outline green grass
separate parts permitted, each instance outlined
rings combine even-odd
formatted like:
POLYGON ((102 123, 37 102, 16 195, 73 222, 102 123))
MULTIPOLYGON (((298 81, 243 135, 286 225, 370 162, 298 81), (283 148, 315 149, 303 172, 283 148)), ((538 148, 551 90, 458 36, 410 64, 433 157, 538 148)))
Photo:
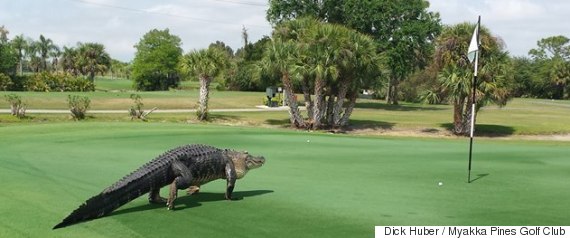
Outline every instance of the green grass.
POLYGON ((132 87, 134 83, 130 80, 122 78, 100 77, 96 77, 95 80, 96 91, 133 91, 132 87))
MULTIPOLYGON (((19 95, 27 105, 28 109, 67 109, 67 96, 71 94, 78 95, 85 95, 91 99, 91 110, 126 110, 134 104, 129 95, 136 93, 142 95, 144 106, 147 110, 156 107, 160 109, 196 109, 199 95, 197 81, 184 81, 181 86, 182 90, 151 92, 136 92, 131 89, 132 84, 130 80, 122 79, 113 79, 106 77, 98 77, 96 81, 97 91, 80 93, 58 92, 0 92, 0 108, 5 109, 10 108, 3 96, 13 93, 19 95)), ((570 124, 568 120, 570 116, 570 101, 556 101, 540 99, 514 99, 503 108, 492 106, 484 107, 477 116, 477 135, 494 136, 533 135, 570 134, 570 124)), ((444 132, 450 128, 453 116, 452 105, 426 105, 410 103, 403 103, 397 106, 387 105, 382 101, 365 99, 359 99, 357 106, 351 118, 351 124, 358 128, 371 129, 383 131, 423 131, 444 132)), ((264 92, 236 92, 211 90, 209 109, 221 109, 254 108, 262 103, 264 92)), ((288 124, 286 113, 270 113, 213 113, 220 122, 227 123, 269 126, 283 126, 288 124)), ((157 121, 172 121, 185 122, 194 118, 194 114, 184 115, 165 115, 151 114, 150 119, 157 121)), ((29 115, 34 119, 29 121, 68 121, 68 115, 29 115)), ((126 115, 101 115, 93 116, 91 120, 112 121, 130 119, 126 115)), ((13 123, 18 122, 6 115, 0 115, 0 123, 7 122, 13 123)), ((210 86, 213 90, 216 85, 210 86)))
POLYGON ((179 236, 206 237, 347 237, 371 237, 376 225, 569 225, 567 216, 570 212, 567 201, 570 196, 568 173, 570 166, 568 142, 549 142, 477 140, 474 152, 474 178, 480 178, 471 184, 466 184, 467 140, 390 138, 335 135, 297 131, 172 123, 114 123, 81 122, 25 125, 0 123, 0 179, 3 187, 0 191, 0 237, 166 237, 179 236), (267 164, 238 181, 235 195, 244 199, 234 202, 223 201, 224 181, 218 181, 204 186, 199 195, 189 197, 181 194, 176 212, 170 212, 161 206, 149 205, 144 197, 133 201, 106 217, 54 231, 50 229, 84 201, 152 158, 173 147, 188 143, 204 143, 226 148, 246 150, 267 157, 267 164))
MULTIPOLYGON (((197 103, 199 96, 199 91, 195 90, 188 91, 164 91, 148 92, 118 91, 108 92, 102 91, 86 92, 10 92, 0 91, 0 108, 9 108, 9 104, 5 100, 4 95, 13 94, 19 95, 28 106, 29 109, 67 109, 67 95, 82 95, 91 98, 91 109, 98 110, 126 110, 135 103, 130 99, 130 95, 134 93, 141 95, 145 108, 149 108, 157 107, 160 109, 193 109, 197 107, 197 103)), ((217 91, 213 90, 210 94, 210 108, 255 108, 256 105, 261 105, 264 93, 258 92, 247 92, 217 91)))
MULTIPOLYGON (((114 92, 135 91, 133 88, 133 81, 128 79, 122 78, 114 78, 107 76, 103 77, 96 77, 95 82, 96 90, 99 91, 114 92)), ((180 84, 180 89, 185 90, 195 90, 199 89, 199 82, 195 81, 182 81, 180 84)), ((218 83, 214 82, 210 85, 212 89, 217 87, 218 83)))

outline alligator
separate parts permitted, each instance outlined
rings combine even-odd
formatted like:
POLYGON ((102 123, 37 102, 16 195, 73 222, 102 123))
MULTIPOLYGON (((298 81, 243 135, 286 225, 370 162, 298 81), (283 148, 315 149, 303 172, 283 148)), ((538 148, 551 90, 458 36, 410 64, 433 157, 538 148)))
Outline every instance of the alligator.
POLYGON ((266 162, 264 157, 251 155, 247 152, 242 152, 226 149, 221 149, 206 145, 195 144, 181 146, 168 151, 147 163, 104 190, 99 194, 87 200, 69 215, 60 223, 54 226, 53 230, 81 222, 99 218, 108 214, 123 205, 149 192, 149 203, 166 204, 168 210, 174 210, 175 204, 179 189, 188 189, 188 194, 195 193, 199 191, 201 185, 217 179, 225 179, 227 183, 225 194, 225 199, 232 200, 232 193, 237 179, 243 178, 248 171, 262 166, 266 162), (160 197, 160 188, 169 185, 169 194, 168 199, 160 197))

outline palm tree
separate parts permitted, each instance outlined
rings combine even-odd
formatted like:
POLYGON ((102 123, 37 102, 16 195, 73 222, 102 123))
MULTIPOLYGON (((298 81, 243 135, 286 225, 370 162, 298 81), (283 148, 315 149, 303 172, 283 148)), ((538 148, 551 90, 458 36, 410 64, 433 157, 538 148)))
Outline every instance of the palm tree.
POLYGON ((52 40, 48 38, 46 38, 42 35, 41 34, 38 42, 36 42, 38 51, 39 55, 40 54, 42 70, 44 70, 44 71, 48 69, 47 64, 47 60, 51 52, 58 48, 57 47, 56 44, 55 46, 52 40))
POLYGON ((211 81, 225 69, 229 64, 229 56, 226 51, 223 50, 218 47, 209 47, 208 49, 194 50, 184 56, 181 64, 184 71, 188 73, 196 76, 199 78, 200 86, 200 91, 199 106, 197 113, 198 120, 208 120, 208 111, 209 89, 211 81))
POLYGON ((382 63, 387 60, 376 54, 377 47, 372 38, 368 36, 354 32, 349 32, 348 40, 346 45, 343 49, 339 60, 341 69, 341 79, 336 94, 337 99, 333 113, 332 119, 334 127, 342 127, 347 125, 350 117, 355 106, 358 95, 360 89, 368 89, 376 87, 380 78, 385 70, 381 68, 382 63), (342 109, 346 99, 348 99, 348 103, 343 113, 342 109))
POLYGON ((25 58, 28 58, 29 62, 28 63, 28 68, 33 72, 40 72, 42 68, 42 59, 38 56, 39 50, 39 44, 35 41, 32 39, 27 39, 27 46, 25 50, 25 58))
MULTIPOLYGON (((473 104, 470 96, 471 83, 473 72, 472 66, 468 61, 466 54, 471 35, 475 25, 468 23, 463 23, 452 26, 444 27, 443 33, 436 39, 435 64, 441 71, 439 75, 439 80, 441 84, 441 91, 446 94, 448 99, 454 106, 453 125, 454 125, 453 132, 459 135, 467 135, 469 132, 469 126, 471 123, 471 111, 469 105, 473 104)), ((506 88, 506 83, 511 74, 509 73, 511 69, 509 62, 508 55, 501 40, 497 37, 493 37, 487 28, 481 26, 480 33, 480 38, 481 42, 478 80, 476 86, 476 112, 482 107, 490 103, 494 103, 502 106, 506 105, 507 101, 511 96, 506 88)))
POLYGON ((298 107, 298 103, 293 88, 292 74, 295 70, 295 64, 298 60, 297 56, 298 50, 296 43, 291 40, 285 41, 278 39, 272 39, 264 53, 264 56, 262 60, 262 68, 267 71, 279 73, 284 87, 286 102, 289 107, 290 121, 292 126, 299 128, 305 128, 306 126, 298 107))
POLYGON ((79 70, 83 75, 87 75, 88 79, 93 83, 94 82, 94 78, 97 73, 102 73, 106 72, 109 68, 111 64, 111 59, 109 55, 105 50, 104 45, 97 43, 80 43, 78 46, 76 64, 79 70))
POLYGON ((61 58, 61 65, 64 72, 67 72, 72 74, 76 76, 79 74, 79 70, 77 68, 77 58, 78 52, 75 48, 71 47, 68 47, 64 46, 61 58))
POLYGON ((283 75, 282 82, 286 90, 292 92, 292 80, 299 80, 304 94, 309 120, 305 123, 298 112, 296 101, 290 104, 291 121, 293 126, 311 129, 320 129, 324 127, 340 127, 346 125, 354 107, 359 89, 369 86, 378 79, 376 74, 379 70, 376 54, 376 48, 372 39, 355 31, 339 25, 325 24, 310 18, 304 18, 294 21, 283 22, 274 30, 272 43, 266 51, 265 62, 283 75), (343 111, 347 95, 349 99, 348 107, 343 111), (311 99, 311 94, 315 95, 311 99))
POLYGON ((17 51, 18 57, 18 71, 20 75, 23 75, 23 70, 24 52, 27 47, 27 42, 24 37, 23 35, 17 35, 12 41, 13 46, 16 51, 17 51))
POLYGON ((53 71, 57 71, 58 70, 60 58, 62 54, 62 52, 59 47, 55 47, 53 51, 51 52, 50 52, 49 56, 52 57, 52 61, 51 66, 53 71))

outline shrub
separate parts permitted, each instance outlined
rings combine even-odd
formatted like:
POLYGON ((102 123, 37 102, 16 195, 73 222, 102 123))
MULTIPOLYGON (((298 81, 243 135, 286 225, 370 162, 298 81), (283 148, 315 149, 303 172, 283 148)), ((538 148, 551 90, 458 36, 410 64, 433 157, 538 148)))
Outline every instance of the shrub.
POLYGON ((180 77, 176 74, 170 74, 153 73, 149 74, 145 74, 137 75, 135 76, 133 81, 135 90, 147 91, 151 91, 168 90, 171 88, 178 88, 180 84, 180 77))
POLYGON ((265 95, 263 98, 263 105, 269 106, 271 107, 280 106, 278 107, 283 106, 283 96, 282 98, 281 94, 276 94, 276 96, 272 98, 271 99, 271 105, 269 105, 269 101, 267 97, 265 95))
POLYGON ((10 90, 13 83, 10 77, 2 73, 0 73, 0 91, 6 91, 10 90))
POLYGON ((86 91, 94 91, 95 87, 89 80, 82 78, 77 78, 67 73, 58 73, 42 72, 35 75, 27 79, 24 83, 24 89, 28 91, 41 91, 45 92, 56 91, 62 92, 77 91, 81 92, 86 91))
POLYGON ((25 118, 26 106, 22 101, 20 96, 13 94, 8 94, 10 95, 5 95, 6 101, 10 104, 11 110, 11 115, 13 115, 19 118, 25 118))
POLYGON ((146 113, 143 109, 142 97, 140 95, 136 94, 131 94, 130 97, 134 101, 134 105, 129 109, 129 115, 131 116, 131 120, 136 119, 140 119, 144 121, 146 121, 146 116, 151 113, 158 108, 156 108, 156 107, 147 112, 146 113))
POLYGON ((71 112, 72 116, 75 120, 81 120, 85 118, 86 112, 90 105, 90 100, 87 96, 68 95, 68 106, 71 112))

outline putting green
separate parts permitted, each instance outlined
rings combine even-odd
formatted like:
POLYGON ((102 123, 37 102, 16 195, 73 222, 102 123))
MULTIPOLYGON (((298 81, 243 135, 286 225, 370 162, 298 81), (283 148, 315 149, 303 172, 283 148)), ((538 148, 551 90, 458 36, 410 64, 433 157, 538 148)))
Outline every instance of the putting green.
POLYGON ((161 123, 110 123, 80 122, 55 124, 15 125, 0 127, 0 237, 161 237, 186 235, 198 237, 371 237, 377 225, 568 225, 570 186, 570 144, 566 142, 550 142, 477 140, 475 145, 473 178, 478 179, 470 184, 466 183, 468 140, 361 137, 269 129, 161 123), (120 208, 109 216, 57 230, 50 229, 87 199, 146 162, 170 148, 187 143, 204 143, 219 147, 246 150, 255 155, 264 155, 267 159, 266 166, 253 171, 237 183, 235 195, 244 199, 233 202, 223 201, 224 181, 218 181, 205 185, 198 196, 186 196, 182 192, 175 212, 170 212, 161 206, 149 205, 144 196, 120 208))

